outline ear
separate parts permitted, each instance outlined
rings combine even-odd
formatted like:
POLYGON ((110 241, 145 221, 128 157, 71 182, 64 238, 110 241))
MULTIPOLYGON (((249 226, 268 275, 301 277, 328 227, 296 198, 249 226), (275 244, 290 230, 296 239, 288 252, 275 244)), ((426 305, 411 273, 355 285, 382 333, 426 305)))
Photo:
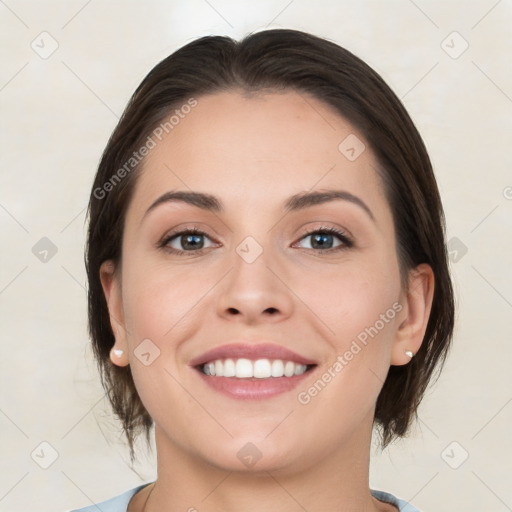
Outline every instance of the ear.
POLYGON ((419 350, 423 341, 431 310, 434 292, 435 280, 432 268, 427 264, 422 264, 409 272, 409 285, 408 290, 404 292, 400 303, 403 305, 402 320, 397 332, 391 355, 391 365, 403 365, 409 363, 411 359, 419 350))
POLYGON ((115 339, 115 343, 110 352, 110 358, 113 364, 123 367, 128 365, 128 349, 126 333, 124 322, 122 303, 122 296, 120 282, 120 278, 114 264, 110 259, 101 264, 100 269, 100 279, 108 307, 111 326, 115 339))

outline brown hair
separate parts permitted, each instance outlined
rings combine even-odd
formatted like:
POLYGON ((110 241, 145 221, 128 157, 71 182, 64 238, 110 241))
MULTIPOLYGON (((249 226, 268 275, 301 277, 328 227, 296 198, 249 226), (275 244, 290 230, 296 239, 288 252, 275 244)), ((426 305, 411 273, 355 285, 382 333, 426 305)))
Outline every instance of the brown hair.
POLYGON ((234 89, 248 92, 293 90, 309 94, 328 105, 354 125, 365 137, 377 159, 394 220, 397 249, 403 286, 409 270, 422 263, 428 263, 434 271, 435 287, 432 307, 424 339, 420 349, 411 362, 403 366, 391 366, 376 404, 375 423, 380 428, 382 444, 384 448, 394 437, 405 435, 435 369, 441 370, 451 341, 454 322, 454 298, 447 260, 444 214, 430 160, 421 137, 401 102, 376 72, 352 53, 332 42, 310 34, 294 30, 276 29, 250 34, 239 42, 227 37, 215 36, 202 37, 182 47, 155 66, 134 92, 103 153, 91 193, 89 205, 89 226, 86 256, 88 282, 89 330, 104 386, 114 410, 122 422, 133 459, 133 441, 138 432, 145 432, 148 440, 152 421, 136 391, 129 366, 121 368, 110 363, 109 353, 115 341, 100 280, 100 265, 107 260, 120 261, 125 216, 143 160, 132 160, 155 128, 176 108, 188 102, 193 97, 234 89))

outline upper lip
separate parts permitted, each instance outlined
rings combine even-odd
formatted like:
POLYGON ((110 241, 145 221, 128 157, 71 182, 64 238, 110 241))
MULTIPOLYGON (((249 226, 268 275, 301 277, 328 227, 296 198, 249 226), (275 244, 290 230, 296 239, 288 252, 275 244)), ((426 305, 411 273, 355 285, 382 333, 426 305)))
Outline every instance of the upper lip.
POLYGON ((191 360, 189 364, 192 366, 198 366, 220 359, 234 359, 245 358, 250 360, 267 359, 278 359, 306 365, 314 365, 316 362, 300 355, 287 348, 271 343, 229 343, 212 349, 191 360))

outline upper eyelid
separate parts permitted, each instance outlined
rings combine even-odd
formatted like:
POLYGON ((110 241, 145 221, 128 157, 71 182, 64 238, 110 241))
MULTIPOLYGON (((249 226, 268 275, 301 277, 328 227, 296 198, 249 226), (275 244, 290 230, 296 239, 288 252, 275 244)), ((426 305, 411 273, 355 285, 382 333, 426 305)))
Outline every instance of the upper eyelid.
MULTIPOLYGON (((336 237, 347 247, 351 247, 355 245, 354 239, 351 234, 342 229, 324 226, 324 227, 315 228, 303 234, 294 244, 296 244, 305 238, 310 236, 316 233, 326 233, 332 235, 336 237)), ((330 249, 327 249, 322 252, 326 252, 330 249)), ((332 249, 336 248, 331 248, 332 249)))
POLYGON ((182 226, 178 228, 175 228, 165 232, 165 233, 161 238, 161 240, 169 239, 185 233, 195 233, 204 235, 210 238, 215 238, 215 236, 209 234, 206 230, 202 228, 197 226, 192 225, 190 226, 182 226))
POLYGON ((314 228, 306 231, 306 232, 301 235, 301 237, 308 236, 315 233, 322 232, 326 232, 334 234, 345 235, 347 236, 347 238, 351 235, 345 230, 340 228, 336 228, 328 226, 324 226, 322 227, 314 228))
POLYGON ((194 234, 207 237, 215 245, 220 243, 215 238, 211 236, 203 230, 195 229, 181 229, 177 231, 165 234, 158 243, 158 246, 162 247, 165 246, 177 238, 185 234, 194 234))
MULTIPOLYGON (((200 228, 196 227, 185 227, 177 230, 172 230, 167 232, 163 235, 162 239, 171 238, 186 233, 195 233, 207 236, 211 238, 214 235, 211 235, 204 230, 200 228)), ((325 231, 332 231, 334 235, 337 232, 351 238, 351 235, 346 229, 342 228, 337 228, 329 226, 320 226, 314 228, 308 229, 299 236, 303 237, 308 236, 314 233, 325 231)))
MULTIPOLYGON (((338 226, 329 225, 329 221, 319 221, 320 225, 310 228, 306 228, 305 232, 301 233, 299 240, 314 233, 323 232, 328 232, 333 235, 338 236, 345 237, 348 241, 354 242, 355 238, 349 230, 344 227, 338 226)), ((300 227, 301 231, 303 226, 300 227)))

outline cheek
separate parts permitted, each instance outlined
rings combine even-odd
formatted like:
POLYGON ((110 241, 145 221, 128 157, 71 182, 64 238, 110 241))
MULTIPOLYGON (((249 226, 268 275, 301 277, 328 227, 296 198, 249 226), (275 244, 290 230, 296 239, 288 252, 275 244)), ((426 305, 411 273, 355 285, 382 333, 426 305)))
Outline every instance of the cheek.
POLYGON ((131 368, 136 388, 142 402, 154 420, 158 423, 175 425, 172 430, 181 431, 176 425, 181 425, 184 411, 194 411, 197 406, 179 384, 183 379, 183 366, 180 362, 180 342, 194 336, 196 331, 200 326, 197 320, 198 302, 211 286, 208 282, 213 276, 197 279, 191 279, 190 272, 182 268, 176 269, 153 262, 148 258, 126 258, 126 272, 123 278, 123 308, 131 368))
POLYGON ((200 303, 201 298, 205 296, 215 281, 215 276, 195 267, 193 273, 183 265, 173 267, 159 263, 142 263, 135 261, 126 261, 126 268, 130 270, 123 277, 123 302, 125 323, 132 343, 138 339, 149 338, 160 345, 162 340, 171 341, 174 329, 180 329, 182 325, 190 321, 190 315, 200 303))
POLYGON ((322 316, 322 320, 329 328, 328 340, 331 346, 329 359, 324 365, 316 380, 309 387, 300 390, 298 401, 312 417, 328 418, 325 435, 334 439, 342 433, 349 434, 350 429, 361 422, 372 411, 389 369, 392 347, 399 321, 399 313, 404 306, 397 301, 400 295, 400 285, 397 271, 389 267, 386 272, 378 271, 374 267, 343 273, 325 280, 324 293, 310 291, 309 297, 311 308, 322 316))
POLYGON ((298 277, 300 284, 296 289, 304 304, 321 320, 328 338, 336 349, 343 350, 361 333, 363 339, 365 332, 376 327, 380 334, 386 335, 394 329, 397 310, 401 308, 395 304, 400 295, 400 282, 398 264, 389 259, 390 263, 356 260, 346 262, 328 273, 317 273, 312 282, 311 277, 298 277))
POLYGON ((302 292, 309 306, 322 320, 323 332, 330 345, 329 358, 325 363, 323 371, 311 389, 304 389, 298 402, 309 405, 318 415, 331 416, 333 433, 362 419, 374 405, 389 370, 392 349, 401 316, 399 314, 404 306, 398 302, 400 295, 400 282, 398 264, 391 254, 388 258, 368 259, 356 259, 316 281, 320 286, 303 285, 302 292))

